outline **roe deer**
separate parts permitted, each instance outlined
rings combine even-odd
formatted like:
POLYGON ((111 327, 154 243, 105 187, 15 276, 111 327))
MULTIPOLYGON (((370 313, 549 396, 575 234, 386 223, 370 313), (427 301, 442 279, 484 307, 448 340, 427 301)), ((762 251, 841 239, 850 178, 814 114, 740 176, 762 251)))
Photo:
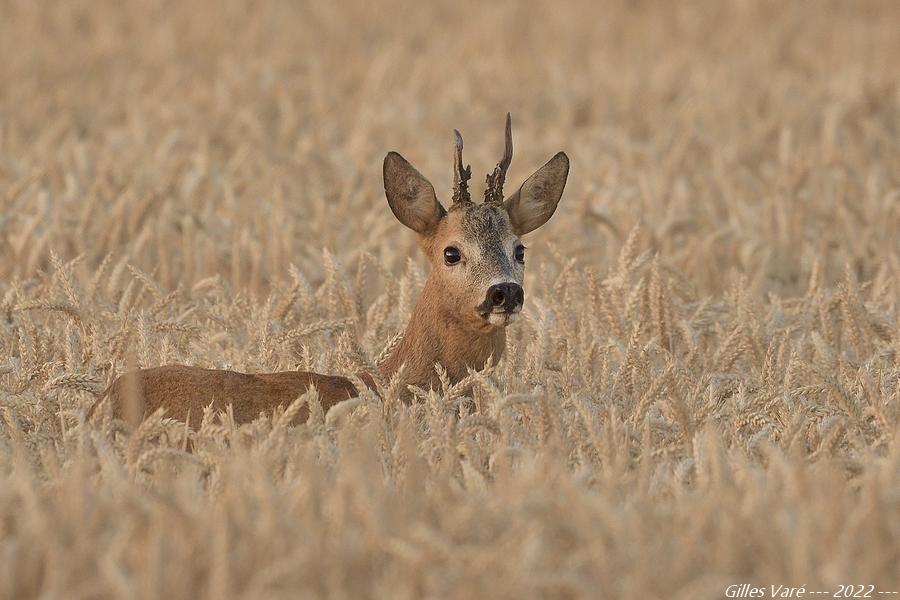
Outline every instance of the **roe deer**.
MULTIPOLYGON (((397 219, 418 234, 420 246, 432 266, 425 285, 402 337, 379 368, 382 376, 389 377, 405 365, 404 383, 427 388, 436 383, 435 363, 441 363, 454 383, 465 377, 469 368, 479 370, 501 357, 505 344, 505 327, 516 319, 524 303, 525 248, 519 238, 544 224, 555 212, 567 179, 570 161, 561 151, 528 178, 511 197, 503 199, 503 186, 512 157, 511 118, 506 116, 505 155, 487 178, 484 203, 473 202, 467 189, 472 170, 462 160, 463 139, 455 130, 453 201, 446 210, 437 199, 433 185, 396 151, 386 154, 383 166, 384 187, 389 206, 397 219)), ((222 411, 230 404, 237 423, 248 422, 280 405, 285 407, 312 386, 316 386, 324 410, 358 393, 348 378, 305 372, 287 372, 252 374, 175 365, 135 370, 118 378, 103 395, 109 398, 117 417, 132 412, 132 420, 164 407, 168 416, 185 421, 191 415, 197 422, 208 404, 222 411), (130 412, 125 405, 129 395, 140 401, 130 412)), ((305 422, 309 411, 300 410, 294 422, 305 422)), ((366 385, 373 386, 371 375, 361 374, 366 385)))

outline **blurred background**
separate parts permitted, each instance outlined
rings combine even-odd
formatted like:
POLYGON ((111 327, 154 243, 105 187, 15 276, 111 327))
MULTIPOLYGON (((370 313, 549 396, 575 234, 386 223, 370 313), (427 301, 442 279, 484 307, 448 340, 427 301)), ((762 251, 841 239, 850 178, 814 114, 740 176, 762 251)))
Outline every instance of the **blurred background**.
POLYGON ((423 598, 577 598, 723 598, 728 584, 797 584, 822 593, 852 582, 900 592, 900 509, 900 1, 482 1, 478 2, 0 0, 0 598, 423 598), (506 111, 512 112, 515 153, 506 186, 508 193, 560 149, 573 164, 559 211, 530 237, 524 317, 507 331, 505 356, 494 371, 476 376, 480 412, 468 416, 463 388, 446 389, 408 407, 395 398, 399 385, 320 415, 301 428, 263 418, 239 430, 210 414, 197 434, 156 414, 128 436, 111 417, 84 417, 104 388, 127 367, 179 363, 257 373, 294 369, 343 374, 366 372, 407 321, 426 272, 414 235, 393 218, 383 194, 382 159, 389 150, 400 151, 450 199, 453 127, 464 133, 474 197, 501 155, 506 111))
POLYGON ((232 284, 262 293, 294 263, 313 281, 320 278, 323 247, 349 267, 370 250, 388 270, 397 270, 415 247, 414 237, 392 218, 383 196, 380 161, 388 150, 398 150, 432 180, 442 200, 450 196, 452 128, 462 130, 476 190, 501 155, 503 115, 513 114, 515 148, 510 189, 561 148, 573 159, 570 180, 559 212, 532 242, 545 267, 553 269, 571 256, 603 273, 630 230, 640 224, 642 245, 655 251, 703 294, 719 292, 741 276, 754 290, 792 295, 804 290, 812 270, 833 282, 849 264, 863 281, 897 275, 900 96, 900 7, 896 2, 654 1, 329 2, 1 0, 0 10, 0 278, 26 278, 47 267, 51 248, 66 260, 82 254, 81 269, 95 268, 108 253, 127 258, 169 288, 220 273, 232 284))

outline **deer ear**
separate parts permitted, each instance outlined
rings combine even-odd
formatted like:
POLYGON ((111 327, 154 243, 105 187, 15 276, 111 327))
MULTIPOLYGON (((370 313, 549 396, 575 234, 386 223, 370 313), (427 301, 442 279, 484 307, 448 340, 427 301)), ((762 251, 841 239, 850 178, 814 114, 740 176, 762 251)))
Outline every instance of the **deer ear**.
POLYGON ((517 235, 524 235, 543 225, 554 214, 564 189, 569 169, 569 160, 565 153, 559 152, 525 181, 517 192, 505 201, 504 205, 509 215, 513 229, 517 235))
POLYGON ((446 212, 437 199, 432 184, 397 152, 389 152, 384 159, 383 172, 385 193, 392 212, 401 223, 420 234, 424 233, 435 227, 446 212))

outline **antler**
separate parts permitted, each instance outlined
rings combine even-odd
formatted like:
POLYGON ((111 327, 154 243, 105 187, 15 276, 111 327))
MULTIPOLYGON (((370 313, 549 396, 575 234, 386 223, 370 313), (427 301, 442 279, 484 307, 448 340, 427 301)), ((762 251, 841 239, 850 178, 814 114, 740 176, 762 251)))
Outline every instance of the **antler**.
POLYGON ((486 177, 485 204, 501 204, 503 201, 503 186, 508 168, 511 162, 513 150, 511 130, 511 116, 507 112, 505 131, 505 151, 502 159, 492 173, 486 177))
POLYGON ((470 166, 464 166, 462 158, 463 144, 463 139, 459 131, 454 128, 455 141, 454 180, 453 199, 453 204, 462 204, 471 202, 470 195, 468 191, 468 181, 471 176, 471 170, 470 166))

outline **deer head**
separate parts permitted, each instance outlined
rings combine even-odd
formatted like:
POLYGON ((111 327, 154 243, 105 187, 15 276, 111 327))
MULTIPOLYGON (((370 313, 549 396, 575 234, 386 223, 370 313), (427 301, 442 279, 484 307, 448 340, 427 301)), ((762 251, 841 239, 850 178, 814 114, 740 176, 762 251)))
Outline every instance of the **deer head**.
POLYGON ((473 334, 485 334, 504 327, 515 320, 524 303, 525 248, 521 237, 547 222, 554 213, 563 192, 569 169, 569 159, 560 151, 526 180, 516 192, 504 200, 503 187, 512 156, 511 120, 508 113, 506 120, 505 151, 502 159, 488 176, 484 203, 472 202, 468 189, 471 169, 462 162, 463 140, 459 132, 455 131, 454 162, 454 187, 448 209, 438 201, 433 185, 399 153, 391 152, 385 157, 383 170, 385 191, 390 208, 398 220, 418 234, 420 245, 432 266, 425 291, 433 294, 428 300, 431 318, 473 334))

